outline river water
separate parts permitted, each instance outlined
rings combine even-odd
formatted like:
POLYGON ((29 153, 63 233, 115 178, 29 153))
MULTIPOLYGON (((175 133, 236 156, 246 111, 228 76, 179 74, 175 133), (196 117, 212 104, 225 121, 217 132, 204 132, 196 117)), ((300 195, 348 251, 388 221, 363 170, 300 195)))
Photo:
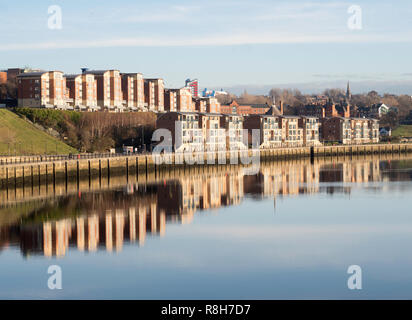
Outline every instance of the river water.
POLYGON ((337 299, 412 298, 412 156, 399 156, 336 158, 261 163, 258 174, 252 175, 240 167, 200 168, 142 178, 118 177, 106 185, 100 181, 96 188, 89 182, 88 189, 64 187, 62 193, 35 186, 26 190, 1 190, 0 195, 0 299, 35 298, 86 299, 337 299), (348 288, 348 267, 358 265, 362 273, 357 272, 359 290, 348 288), (61 272, 61 289, 49 290, 50 277, 57 274, 47 272, 55 264, 61 272))

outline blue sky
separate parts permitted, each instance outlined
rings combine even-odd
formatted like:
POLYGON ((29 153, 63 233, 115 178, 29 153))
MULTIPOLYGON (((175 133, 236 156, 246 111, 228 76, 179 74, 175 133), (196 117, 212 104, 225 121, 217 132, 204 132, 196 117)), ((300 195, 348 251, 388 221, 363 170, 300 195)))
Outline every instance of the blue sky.
POLYGON ((141 72, 148 77, 163 77, 169 87, 180 87, 188 77, 199 78, 201 87, 238 87, 253 88, 290 84, 297 87, 302 84, 340 85, 348 81, 360 84, 396 86, 407 92, 412 84, 412 69, 410 65, 412 49, 412 2, 407 0, 389 2, 380 0, 344 1, 267 1, 263 0, 243 1, 173 1, 116 1, 96 0, 14 1, 0 0, 0 20, 3 24, 0 39, 0 69, 27 65, 35 68, 56 69, 71 73, 78 72, 80 67, 101 68, 117 68, 125 72, 141 72), (49 5, 59 5, 62 11, 62 28, 58 30, 48 29, 49 5), (347 9, 353 5, 359 5, 362 10, 362 30, 353 30, 348 27, 347 22, 351 15, 347 9))

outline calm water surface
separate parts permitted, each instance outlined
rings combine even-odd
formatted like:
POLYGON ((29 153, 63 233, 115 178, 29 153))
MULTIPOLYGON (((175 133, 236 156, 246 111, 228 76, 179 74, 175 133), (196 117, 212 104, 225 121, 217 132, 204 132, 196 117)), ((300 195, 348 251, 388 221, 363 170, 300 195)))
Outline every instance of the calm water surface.
POLYGON ((245 175, 243 170, 236 167, 175 173, 144 180, 119 179, 106 186, 90 187, 89 191, 70 189, 61 195, 50 192, 50 187, 24 190, 0 190, 0 298, 61 298, 212 299, 286 299, 331 298, 358 299, 381 298, 412 298, 412 158, 391 156, 386 159, 358 157, 344 159, 263 163, 258 175, 245 175), (347 267, 358 264, 362 269, 362 290, 349 290, 347 286, 347 267), (63 273, 63 290, 48 290, 49 265, 60 265, 63 273))

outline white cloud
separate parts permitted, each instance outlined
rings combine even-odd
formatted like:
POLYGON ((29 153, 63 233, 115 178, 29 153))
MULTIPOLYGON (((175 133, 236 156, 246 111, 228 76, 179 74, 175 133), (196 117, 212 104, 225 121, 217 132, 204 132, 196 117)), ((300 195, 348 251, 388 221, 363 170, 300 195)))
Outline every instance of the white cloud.
POLYGON ((82 41, 60 41, 29 43, 16 43, 4 44, 0 47, 0 51, 33 50, 44 50, 55 49, 78 48, 129 47, 170 47, 193 46, 218 46, 241 45, 264 44, 285 44, 308 43, 378 43, 405 42, 411 42, 412 37, 408 34, 399 34, 394 36, 360 33, 348 33, 334 34, 330 33, 320 34, 276 33, 259 34, 251 33, 240 33, 238 34, 223 34, 194 37, 161 37, 157 36, 149 37, 133 37, 90 41, 86 40, 82 41))

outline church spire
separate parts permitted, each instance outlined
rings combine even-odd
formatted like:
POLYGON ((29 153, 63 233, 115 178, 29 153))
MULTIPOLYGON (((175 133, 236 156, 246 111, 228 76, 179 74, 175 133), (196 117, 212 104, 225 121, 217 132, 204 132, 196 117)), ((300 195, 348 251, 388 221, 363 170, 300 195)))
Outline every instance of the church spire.
POLYGON ((347 86, 346 97, 348 100, 351 99, 351 94, 349 81, 348 80, 347 86))

